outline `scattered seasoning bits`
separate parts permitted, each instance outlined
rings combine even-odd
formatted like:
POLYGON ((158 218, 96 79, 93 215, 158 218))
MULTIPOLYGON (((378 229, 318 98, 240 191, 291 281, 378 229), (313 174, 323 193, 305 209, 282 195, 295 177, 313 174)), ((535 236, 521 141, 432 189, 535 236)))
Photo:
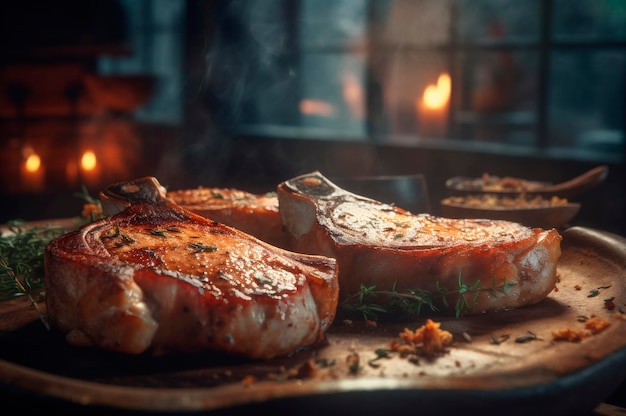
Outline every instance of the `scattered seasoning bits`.
POLYGON ((611 286, 612 285, 608 285, 606 286, 601 286, 591 290, 587 296, 589 298, 595 297, 598 296, 601 290, 610 288, 611 286))
POLYGON ((611 297, 611 298, 604 299, 604 308, 610 311, 615 309, 616 306, 614 302, 615 297, 611 297))
POLYGON ((206 245, 199 243, 191 243, 187 246, 195 252, 193 253, 206 252, 210 252, 217 251, 217 246, 211 245, 206 245))
POLYGON ((516 338, 515 341, 517 343, 525 343, 536 340, 541 340, 533 332, 529 331, 526 332, 528 332, 527 335, 521 336, 516 338))
POLYGON ((318 367, 325 368, 331 367, 335 365, 335 359, 330 359, 330 360, 326 358, 317 358, 315 361, 315 363, 318 367))
POLYGON ((135 241, 133 238, 127 235, 123 234, 122 234, 119 236, 120 240, 115 243, 116 248, 117 247, 121 247, 127 245, 132 245, 135 241))
POLYGON ((377 361, 383 358, 391 358, 392 355, 390 354, 391 350, 387 349, 380 348, 375 350, 376 357, 368 361, 369 365, 374 368, 378 368, 380 365, 377 361))
POLYGON ((161 237, 166 238, 167 236, 164 230, 153 229, 149 229, 147 230, 150 234, 161 237))
POLYGON ((120 235, 120 231, 119 227, 115 227, 115 229, 112 234, 103 234, 101 238, 114 238, 119 236, 120 235))
POLYGON ((353 375, 357 375, 360 370, 360 359, 358 353, 354 352, 353 352, 346 357, 346 362, 348 366, 349 373, 353 375))
POLYGON ((509 339, 511 335, 505 334, 498 337, 497 337, 493 335, 490 336, 490 342, 495 345, 499 345, 503 343, 509 339))

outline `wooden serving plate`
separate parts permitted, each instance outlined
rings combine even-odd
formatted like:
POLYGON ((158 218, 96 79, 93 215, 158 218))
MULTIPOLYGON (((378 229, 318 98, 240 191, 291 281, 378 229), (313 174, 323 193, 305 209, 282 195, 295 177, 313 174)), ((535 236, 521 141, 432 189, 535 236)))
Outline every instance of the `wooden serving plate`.
POLYGON ((328 332, 326 342, 287 357, 264 361, 252 361, 209 352, 165 357, 125 356, 68 346, 57 332, 47 330, 26 298, 0 303, 0 390, 61 402, 89 412, 96 410, 145 413, 194 413, 211 411, 215 414, 262 412, 295 412, 299 414, 384 414, 406 412, 434 415, 455 414, 564 415, 589 413, 626 379, 626 238, 590 228, 574 227, 563 231, 562 255, 558 265, 559 285, 542 303, 520 309, 467 317, 429 316, 453 334, 453 343, 444 354, 431 359, 410 360, 397 354, 377 359, 376 349, 386 349, 404 328, 417 329, 428 316, 410 322, 380 323, 375 325, 359 320, 348 321, 339 315, 328 332), (608 328, 579 342, 554 341, 553 332, 562 328, 582 329, 582 320, 596 316, 611 323, 608 328), (359 359, 357 368, 351 360, 356 355, 359 359))

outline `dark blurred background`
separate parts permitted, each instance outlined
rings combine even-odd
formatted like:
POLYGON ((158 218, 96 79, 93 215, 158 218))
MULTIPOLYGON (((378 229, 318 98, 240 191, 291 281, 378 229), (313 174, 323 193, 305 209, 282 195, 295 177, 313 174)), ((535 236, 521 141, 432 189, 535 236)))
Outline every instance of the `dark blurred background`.
MULTIPOLYGON (((172 190, 200 186, 236 187, 255 192, 273 191, 278 182, 315 169, 329 176, 366 176, 422 173, 426 177, 433 213, 438 214, 438 201, 447 195, 445 180, 454 176, 479 176, 485 173, 551 182, 564 181, 598 165, 609 165, 609 176, 601 185, 576 199, 583 207, 571 224, 591 226, 626 236, 626 0, 66 0, 48 1, 2 1, 0 7, 0 222, 16 219, 35 220, 79 215, 84 200, 75 195, 84 185, 93 196, 110 183, 150 175, 172 190)), ((623 388, 609 399, 624 406, 623 388)))
POLYGON ((607 181, 577 199, 583 206, 573 223, 626 234, 625 170, 626 148, 626 3, 622 0, 368 0, 195 0, 41 1, 25 0, 0 4, 0 29, 3 41, 0 56, 0 221, 77 216, 84 201, 74 195, 84 185, 94 195, 107 184, 150 174, 171 189, 199 186, 232 186, 254 191, 272 191, 278 182, 315 169, 331 176, 424 173, 436 215, 447 177, 489 174, 555 182, 566 180, 602 163, 610 166, 607 181))

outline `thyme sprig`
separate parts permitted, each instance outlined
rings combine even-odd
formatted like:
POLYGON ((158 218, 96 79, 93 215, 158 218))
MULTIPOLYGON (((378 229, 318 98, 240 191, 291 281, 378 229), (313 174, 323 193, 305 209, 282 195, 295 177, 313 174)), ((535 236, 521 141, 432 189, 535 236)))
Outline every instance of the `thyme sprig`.
POLYGON ((459 271, 456 288, 452 289, 442 286, 437 280, 435 293, 419 288, 409 289, 401 292, 397 290, 395 281, 390 290, 378 290, 376 285, 369 286, 361 285, 360 291, 347 297, 341 305, 344 310, 353 313, 360 313, 365 320, 377 320, 384 316, 414 317, 421 315, 423 309, 428 309, 432 312, 440 312, 435 303, 435 299, 440 299, 440 304, 446 308, 450 308, 449 297, 456 297, 454 308, 457 319, 475 306, 480 293, 487 291, 494 293, 507 293, 510 288, 517 283, 513 281, 505 281, 502 285, 497 284, 495 278, 492 286, 486 287, 478 280, 471 284, 463 282, 461 273, 459 271))

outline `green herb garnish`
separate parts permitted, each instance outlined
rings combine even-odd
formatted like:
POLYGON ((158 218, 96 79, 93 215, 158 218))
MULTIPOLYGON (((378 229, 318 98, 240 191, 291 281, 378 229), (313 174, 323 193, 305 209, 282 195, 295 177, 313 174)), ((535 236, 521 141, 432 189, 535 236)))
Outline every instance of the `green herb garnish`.
POLYGON ((457 287, 452 290, 442 286, 436 281, 436 293, 434 294, 429 291, 418 288, 411 289, 401 292, 397 291, 395 282, 390 290, 377 290, 377 285, 369 286, 361 285, 359 292, 346 298, 341 305, 344 310, 351 312, 361 313, 365 320, 377 320, 382 316, 402 316, 406 317, 419 316, 424 307, 435 313, 439 311, 434 302, 434 298, 440 298, 442 306, 449 308, 448 300, 449 296, 456 296, 455 315, 458 318, 475 306, 480 293, 485 291, 506 293, 508 289, 516 284, 514 281, 506 281, 501 285, 497 285, 495 281, 491 287, 484 287, 479 280, 469 285, 462 281, 461 273, 458 274, 457 287))
MULTIPOLYGON (((63 229, 56 227, 26 227, 26 222, 21 220, 12 220, 7 223, 9 232, 0 236, 0 300, 6 300, 21 296, 27 296, 42 319, 43 315, 36 303, 44 296, 45 278, 43 257, 46 245, 54 238, 63 234, 63 229)), ((43 318, 43 322, 47 325, 43 318)))

